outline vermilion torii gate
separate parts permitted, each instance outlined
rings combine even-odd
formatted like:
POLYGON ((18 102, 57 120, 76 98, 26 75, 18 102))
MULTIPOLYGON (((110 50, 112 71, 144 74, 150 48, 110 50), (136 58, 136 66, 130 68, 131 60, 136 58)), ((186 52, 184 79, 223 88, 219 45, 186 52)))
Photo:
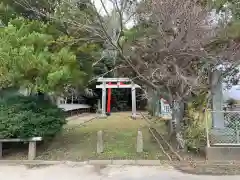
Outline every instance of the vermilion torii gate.
POLYGON ((101 82, 103 84, 97 85, 96 84, 96 88, 98 88, 102 89, 102 107, 101 111, 102 111, 101 115, 102 117, 106 117, 106 89, 109 88, 109 89, 116 88, 131 88, 132 100, 132 118, 136 119, 136 88, 142 88, 138 85, 133 83, 133 81, 128 78, 106 78, 100 77, 102 78, 98 78, 97 82, 101 82), (127 82, 131 84, 123 84, 127 82))

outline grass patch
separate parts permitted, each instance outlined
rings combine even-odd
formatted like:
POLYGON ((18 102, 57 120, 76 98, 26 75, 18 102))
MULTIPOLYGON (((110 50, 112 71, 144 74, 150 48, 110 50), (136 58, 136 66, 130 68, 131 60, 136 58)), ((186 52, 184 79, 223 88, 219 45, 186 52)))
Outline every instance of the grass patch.
MULTIPOLYGON (((91 122, 85 124, 85 126, 75 125, 66 125, 61 133, 50 143, 46 146, 40 146, 38 149, 38 154, 37 159, 52 160, 69 160, 76 161, 94 159, 162 159, 162 153, 159 149, 158 144, 154 140, 148 130, 146 122, 142 119, 133 120, 129 117, 129 113, 115 113, 106 119, 97 119, 91 122), (136 142, 137 132, 138 128, 142 130, 144 141, 144 153, 136 153, 136 142), (104 152, 101 154, 97 154, 96 151, 97 133, 99 130, 103 130, 104 140, 104 152)), ((25 154, 21 152, 17 154, 17 156, 13 154, 6 157, 6 158, 11 159, 26 159, 26 151, 25 154)))

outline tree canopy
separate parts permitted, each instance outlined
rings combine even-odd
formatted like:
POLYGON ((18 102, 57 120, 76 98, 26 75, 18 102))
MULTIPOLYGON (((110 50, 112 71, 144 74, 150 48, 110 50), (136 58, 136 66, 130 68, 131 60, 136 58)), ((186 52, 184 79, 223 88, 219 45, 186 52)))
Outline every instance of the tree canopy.
MULTIPOLYGON (((77 61, 76 66, 81 73, 81 77, 76 84, 72 83, 68 84, 68 88, 85 88, 89 80, 93 77, 94 73, 94 68, 92 65, 94 61, 99 58, 100 51, 101 47, 101 43, 89 41, 90 36, 88 32, 83 29, 76 29, 72 23, 64 21, 63 15, 69 17, 76 17, 84 19, 83 14, 91 16, 91 10, 85 6, 83 1, 75 7, 78 9, 74 15, 68 7, 68 3, 65 2, 67 1, 55 0, 50 1, 46 0, 35 1, 29 0, 21 0, 17 1, 13 0, 0 0, 0 17, 2 21, 2 26, 8 26, 8 24, 13 18, 15 22, 16 21, 15 19, 20 17, 24 24, 33 24, 36 28, 28 32, 31 33, 39 33, 47 37, 46 44, 42 45, 47 47, 49 52, 53 53, 60 52, 65 53, 70 52, 69 56, 74 55, 77 61), (61 51, 65 50, 66 52, 61 51), (37 29, 40 28, 41 30, 37 29)), ((67 73, 71 74, 71 70, 67 73)), ((23 43, 18 46, 24 45, 23 43)), ((41 64, 41 63, 42 62, 35 62, 41 64)), ((62 62, 63 64, 68 62, 62 62)), ((49 87, 49 84, 45 86, 49 87)), ((19 29, 21 27, 16 27, 19 29)), ((44 39, 43 37, 40 38, 44 39)))
POLYGON ((1 41, 0 50, 1 57, 0 76, 0 87, 5 88, 11 86, 21 86, 29 88, 33 91, 50 92, 57 92, 61 90, 66 86, 70 84, 76 86, 81 84, 85 75, 83 71, 80 71, 80 67, 76 59, 76 55, 66 47, 55 49, 53 48, 57 41, 51 35, 47 34, 47 25, 44 24, 38 21, 30 21, 19 18, 11 21, 8 26, 0 28, 0 37, 1 41))
POLYGON ((48 21, 49 19, 43 14, 47 13, 50 14, 54 12, 56 7, 59 2, 60 4, 60 0, 16 0, 0 0, 1 6, 5 6, 4 13, 0 15, 5 18, 5 22, 9 21, 10 18, 15 17, 21 16, 25 18, 33 20, 48 21))

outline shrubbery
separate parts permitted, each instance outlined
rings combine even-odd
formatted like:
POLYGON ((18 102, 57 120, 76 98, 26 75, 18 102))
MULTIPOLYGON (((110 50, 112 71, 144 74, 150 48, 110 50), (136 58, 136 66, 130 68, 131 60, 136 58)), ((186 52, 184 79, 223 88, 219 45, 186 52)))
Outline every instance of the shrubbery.
POLYGON ((205 118, 205 113, 198 110, 197 110, 191 106, 188 105, 188 107, 185 113, 185 120, 187 124, 184 129, 184 137, 188 150, 192 151, 193 150, 199 152, 206 147, 206 132, 205 127, 206 129, 205 118))
POLYGON ((52 104, 49 100, 45 100, 41 97, 29 96, 28 97, 14 94, 16 95, 11 96, 7 96, 0 98, 0 138, 26 138, 40 136, 44 138, 49 138, 53 137, 56 133, 60 131, 62 127, 66 122, 63 111, 56 106, 52 104))
POLYGON ((196 122, 187 126, 184 132, 184 136, 186 141, 186 145, 189 151, 190 150, 194 150, 198 152, 206 146, 206 136, 204 127, 200 123, 196 123, 196 122))

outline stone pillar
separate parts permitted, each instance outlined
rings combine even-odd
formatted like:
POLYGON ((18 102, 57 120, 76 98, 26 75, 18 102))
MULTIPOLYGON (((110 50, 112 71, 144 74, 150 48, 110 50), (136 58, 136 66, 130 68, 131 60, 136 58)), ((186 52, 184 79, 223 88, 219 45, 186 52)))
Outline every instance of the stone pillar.
POLYGON ((222 85, 221 76, 221 72, 220 72, 216 70, 216 71, 213 72, 212 77, 212 108, 214 112, 212 112, 212 124, 214 128, 218 128, 219 129, 224 128, 224 121, 223 104, 223 100, 222 85))
POLYGON ((36 156, 36 141, 32 142, 31 140, 29 143, 28 159, 29 160, 34 160, 36 156))
POLYGON ((139 153, 143 152, 143 136, 141 131, 139 130, 138 129, 137 140, 137 150, 135 150, 139 153))
POLYGON ((101 130, 97 132, 97 153, 102 153, 103 151, 103 133, 101 130))
POLYGON ((0 142, 0 159, 1 159, 3 155, 3 151, 2 142, 0 142))
POLYGON ((134 83, 132 83, 131 94, 132 92, 132 118, 135 119, 136 119, 136 88, 134 83))
POLYGON ((103 85, 102 92, 102 111, 101 115, 102 117, 106 117, 106 82, 103 82, 102 85, 103 85))

